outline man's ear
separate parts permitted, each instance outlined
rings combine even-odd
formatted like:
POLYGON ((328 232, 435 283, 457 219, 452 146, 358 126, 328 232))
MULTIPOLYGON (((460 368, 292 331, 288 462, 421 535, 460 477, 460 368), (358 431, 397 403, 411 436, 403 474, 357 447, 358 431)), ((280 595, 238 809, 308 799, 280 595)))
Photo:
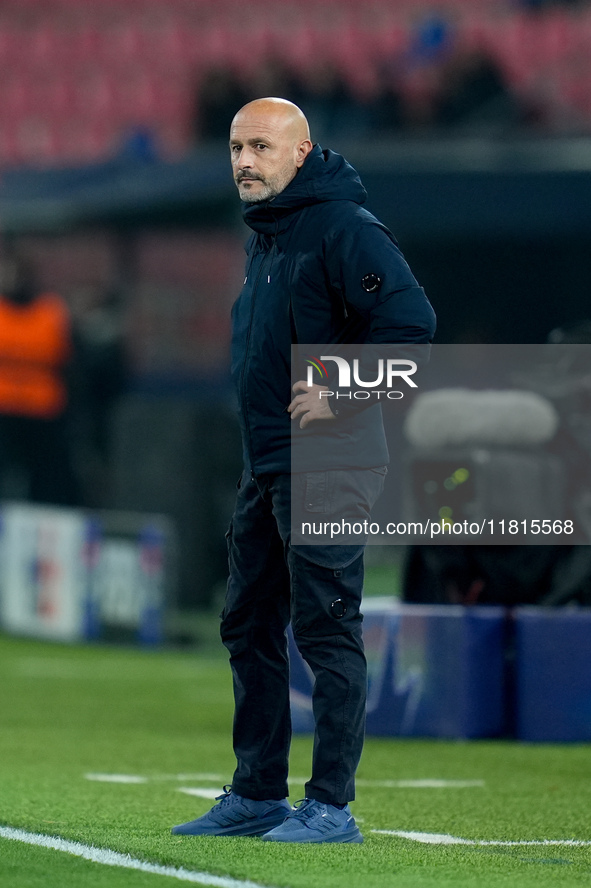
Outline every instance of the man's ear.
POLYGON ((308 154, 312 150, 313 146, 312 142, 308 139, 301 142, 296 148, 296 165, 299 169, 302 166, 308 154))

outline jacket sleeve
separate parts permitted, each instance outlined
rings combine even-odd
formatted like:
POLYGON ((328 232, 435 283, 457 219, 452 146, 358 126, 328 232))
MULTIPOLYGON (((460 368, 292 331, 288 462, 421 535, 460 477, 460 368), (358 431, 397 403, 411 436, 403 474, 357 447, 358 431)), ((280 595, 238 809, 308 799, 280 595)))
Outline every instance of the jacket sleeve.
POLYGON ((428 343, 432 341, 436 325, 434 312, 424 292, 413 275, 393 236, 386 227, 368 214, 354 217, 354 222, 336 236, 328 253, 327 258, 331 286, 340 293, 346 310, 348 305, 354 307, 370 326, 367 341, 373 343, 428 343))
MULTIPOLYGON (((345 314, 353 307, 364 319, 366 332, 360 362, 375 366, 375 356, 410 359, 419 365, 427 362, 436 324, 434 312, 425 294, 412 273, 394 238, 387 228, 361 209, 362 217, 356 216, 353 224, 349 225, 334 242, 327 258, 331 288, 340 294, 345 314), (374 357, 371 345, 377 347, 374 357)), ((339 391, 337 400, 332 398, 328 403, 334 415, 358 413, 370 406, 370 400, 361 401, 347 400, 350 395, 345 391, 339 391)))

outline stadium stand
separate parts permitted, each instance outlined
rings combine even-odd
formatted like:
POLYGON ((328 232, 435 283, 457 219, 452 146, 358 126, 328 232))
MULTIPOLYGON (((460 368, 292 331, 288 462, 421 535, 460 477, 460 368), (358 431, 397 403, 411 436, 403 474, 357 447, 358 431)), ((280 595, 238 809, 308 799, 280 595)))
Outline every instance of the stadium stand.
MULTIPOLYGON (((526 109, 519 122, 550 132, 587 133, 591 128, 591 5, 533 4, 491 0, 476 4, 463 0, 440 0, 427 6, 404 0, 395 4, 382 0, 333 0, 273 3, 268 0, 254 0, 246 7, 237 0, 221 0, 214 5, 203 0, 94 0, 93 4, 70 0, 8 0, 0 10, 0 113, 3 123, 0 139, 0 165, 94 162, 116 154, 135 129, 149 130, 162 157, 177 157, 187 152, 205 127, 200 119, 199 91, 213 67, 228 69, 247 91, 258 92, 257 68, 266 60, 280 58, 305 97, 309 72, 319 58, 333 69, 355 101, 366 107, 385 88, 395 88, 403 107, 418 102, 430 104, 436 97, 451 54, 482 54, 496 67, 507 89, 526 109)), ((410 126, 433 124, 432 114, 411 112, 401 117, 410 126)))

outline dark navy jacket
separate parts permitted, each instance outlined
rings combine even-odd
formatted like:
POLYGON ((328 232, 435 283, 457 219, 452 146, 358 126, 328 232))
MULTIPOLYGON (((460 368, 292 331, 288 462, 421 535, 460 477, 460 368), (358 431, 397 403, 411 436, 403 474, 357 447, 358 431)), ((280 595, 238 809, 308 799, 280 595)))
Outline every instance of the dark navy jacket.
MULTIPOLYGON (((295 178, 273 200, 243 205, 244 220, 254 231, 246 246, 247 258, 245 283, 232 311, 232 374, 237 389, 245 463, 255 474, 291 472, 292 425, 286 409, 292 399, 291 344, 384 343, 430 343, 435 329, 435 315, 388 229, 362 207, 367 195, 356 171, 339 154, 314 146, 295 178), (376 275, 380 280, 378 291, 368 292, 362 281, 367 275, 376 275)), ((305 469, 379 466, 388 461, 378 404, 361 411, 346 411, 319 432, 329 436, 318 452, 325 455, 305 469)), ((295 436, 318 435, 319 422, 311 423, 302 435, 297 421, 293 422, 295 436)))

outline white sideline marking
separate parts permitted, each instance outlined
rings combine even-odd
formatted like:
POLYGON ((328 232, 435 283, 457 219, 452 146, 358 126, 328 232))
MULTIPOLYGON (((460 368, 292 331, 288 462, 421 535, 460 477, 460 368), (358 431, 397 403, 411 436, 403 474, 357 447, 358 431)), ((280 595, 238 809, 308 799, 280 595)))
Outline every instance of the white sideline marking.
MULTIPOLYGON (((155 781, 160 782, 174 781, 183 782, 192 781, 215 782, 221 786, 224 777, 218 774, 208 773, 191 773, 171 775, 164 774, 150 776, 118 774, 96 773, 91 772, 84 774, 85 779, 92 781, 125 784, 142 784, 155 781)), ((485 785, 485 780, 457 780, 435 779, 421 779, 379 780, 356 779, 357 786, 369 788, 460 788, 481 787, 485 785)), ((220 794, 220 790, 213 791, 203 788, 203 798, 214 798, 220 794), (205 795, 209 790, 212 795, 205 795)), ((305 784, 309 777, 290 776, 290 781, 296 784, 305 784)), ((200 793, 196 791, 191 793, 198 796, 200 793)))
POLYGON ((210 782, 222 783, 223 779, 222 775, 209 773, 190 773, 171 775, 164 774, 151 776, 98 773, 90 772, 84 774, 84 778, 90 781, 129 784, 140 784, 154 781, 159 782, 185 782, 191 780, 210 782))
POLYGON ((207 799, 216 799, 221 794, 219 789, 204 788, 179 787, 178 791, 188 795, 195 796, 207 799))
POLYGON ((126 784, 143 784, 148 782, 147 778, 136 775, 115 774, 93 773, 86 773, 84 778, 90 781, 126 784))
POLYGON ((395 836, 426 844, 447 845, 494 846, 512 847, 521 846, 565 846, 578 847, 591 846, 591 841, 570 839, 548 840, 525 840, 513 841, 491 840, 472 840, 445 834, 433 834, 429 833, 395 830, 381 830, 373 829, 372 833, 395 836))
POLYGON ((390 780, 370 780, 356 779, 356 785, 364 787, 387 788, 457 788, 480 787, 485 785, 485 780, 446 780, 442 779, 390 780))
POLYGON ((134 858, 130 856, 107 849, 103 849, 43 834, 31 833, 18 829, 0 826, 0 837, 63 852, 100 864, 136 870, 174 878, 181 881, 190 882, 220 888, 264 888, 260 884, 249 881, 220 876, 204 872, 195 872, 181 868, 154 864, 134 858))
MULTIPOLYGON (((192 780, 221 783, 224 779, 223 775, 208 773, 189 773, 187 774, 180 774, 174 775, 174 779, 182 782, 192 780)), ((157 779, 169 779, 166 774, 157 779)))

